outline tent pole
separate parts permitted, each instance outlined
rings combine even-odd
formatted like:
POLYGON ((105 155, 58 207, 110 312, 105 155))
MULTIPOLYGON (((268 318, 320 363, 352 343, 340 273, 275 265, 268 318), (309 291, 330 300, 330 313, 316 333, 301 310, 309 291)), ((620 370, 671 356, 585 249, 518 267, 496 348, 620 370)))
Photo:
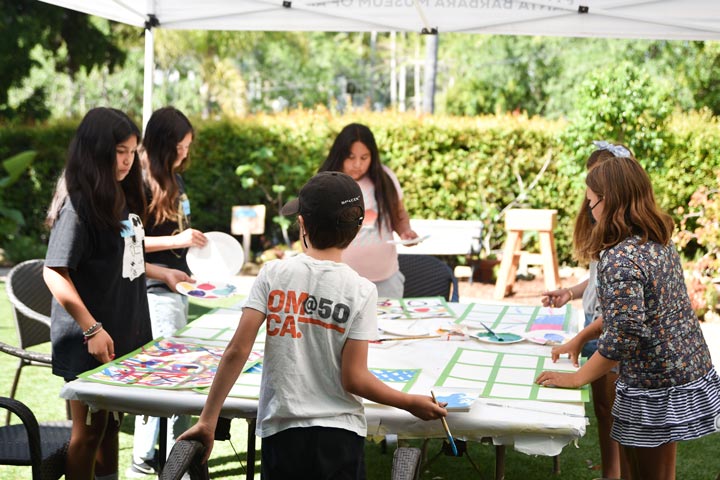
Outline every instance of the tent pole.
POLYGON ((153 74, 154 72, 154 34, 152 26, 147 26, 145 30, 145 43, 144 66, 143 110, 142 127, 144 133, 146 125, 152 113, 153 74))
POLYGON ((426 54, 424 75, 423 96, 423 113, 433 114, 435 106, 434 102, 436 86, 437 66, 437 62, 439 34, 437 32, 424 34, 426 41, 426 54))

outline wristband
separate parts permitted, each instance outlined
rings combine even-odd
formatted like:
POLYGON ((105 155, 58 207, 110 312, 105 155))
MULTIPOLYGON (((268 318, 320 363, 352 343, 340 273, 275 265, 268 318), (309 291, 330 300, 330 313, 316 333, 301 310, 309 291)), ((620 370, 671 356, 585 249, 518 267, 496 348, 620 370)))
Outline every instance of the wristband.
POLYGON ((567 288, 565 289, 569 292, 570 298, 569 302, 570 300, 571 302, 574 298, 574 295, 572 290, 571 288, 567 288))
POLYGON ((102 324, 101 322, 97 322, 89 328, 83 332, 83 336, 87 338, 91 337, 97 333, 101 328, 102 330, 102 324))

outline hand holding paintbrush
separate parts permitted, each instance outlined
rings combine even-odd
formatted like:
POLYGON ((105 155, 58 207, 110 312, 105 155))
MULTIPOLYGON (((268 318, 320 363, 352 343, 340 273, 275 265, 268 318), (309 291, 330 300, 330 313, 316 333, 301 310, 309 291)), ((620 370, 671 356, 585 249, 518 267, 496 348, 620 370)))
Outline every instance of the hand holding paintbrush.
POLYGON ((562 288, 554 290, 542 292, 542 302, 543 306, 553 308, 557 308, 561 307, 567 303, 574 299, 574 291, 570 288, 562 288))
MULTIPOLYGON (((449 429, 449 427, 445 418, 441 417, 441 421, 453 453, 454 456, 458 456, 458 451, 452 435, 449 429)), ((439 406, 439 404, 433 391, 431 391, 432 398, 435 403, 439 406)))

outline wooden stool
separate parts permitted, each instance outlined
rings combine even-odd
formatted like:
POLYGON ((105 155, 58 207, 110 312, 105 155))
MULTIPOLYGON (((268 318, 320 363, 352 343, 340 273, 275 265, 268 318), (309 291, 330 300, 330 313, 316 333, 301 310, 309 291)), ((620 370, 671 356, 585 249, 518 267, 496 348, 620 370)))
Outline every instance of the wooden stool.
POLYGON ((503 298, 511 293, 515 282, 517 269, 521 259, 529 265, 542 265, 545 285, 548 290, 559 289, 560 283, 558 263, 553 231, 557 223, 557 211, 546 209, 510 209, 505 214, 505 226, 507 237, 504 245, 502 259, 496 283, 494 298, 498 300, 503 298), (539 234, 540 254, 522 251, 522 236, 524 231, 537 231, 539 234))

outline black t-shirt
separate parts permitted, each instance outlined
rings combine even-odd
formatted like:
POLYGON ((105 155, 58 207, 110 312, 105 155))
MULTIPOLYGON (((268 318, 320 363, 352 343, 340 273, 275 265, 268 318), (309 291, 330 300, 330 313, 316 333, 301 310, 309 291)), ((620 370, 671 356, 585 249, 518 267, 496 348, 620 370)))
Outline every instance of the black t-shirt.
MULTIPOLYGON (((144 230, 140 218, 134 214, 128 214, 121 233, 117 234, 107 229, 99 229, 90 225, 77 202, 67 199, 51 231, 45 263, 46 267, 65 267, 82 300, 96 321, 100 322, 113 340, 116 358, 126 354, 153 340, 145 285, 144 242, 144 230)), ((80 327, 62 306, 53 298, 51 318, 51 332, 53 373, 67 380, 75 379, 79 373, 96 368, 100 363, 88 353, 80 327)))
MULTIPOLYGON (((147 236, 168 236, 175 235, 190 227, 190 203, 185 191, 185 185, 181 176, 176 173, 176 180, 179 186, 177 210, 176 217, 156 225, 154 215, 150 214, 147 219, 145 232, 147 236)), ((156 251, 146 254, 146 262, 179 270, 191 274, 186 261, 187 248, 156 251)), ((162 281, 147 278, 147 291, 152 292, 165 292, 172 291, 162 281)), ((145 189, 149 202, 151 198, 149 189, 145 189)))

